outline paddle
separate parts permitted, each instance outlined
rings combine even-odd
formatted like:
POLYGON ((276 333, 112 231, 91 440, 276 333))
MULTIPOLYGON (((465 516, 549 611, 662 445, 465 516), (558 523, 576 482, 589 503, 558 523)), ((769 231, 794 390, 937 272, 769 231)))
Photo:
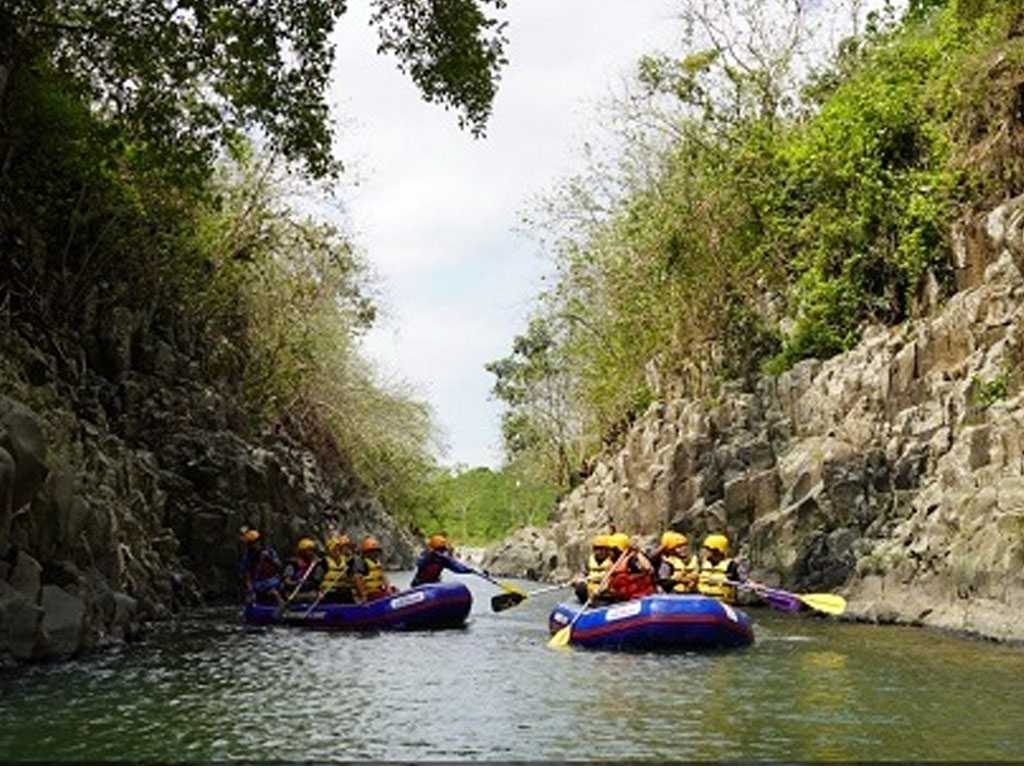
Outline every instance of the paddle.
POLYGON ((312 612, 319 604, 327 593, 326 591, 321 591, 316 599, 303 614, 301 618, 304 619, 308 617, 312 612))
POLYGON ((627 548, 609 569, 596 589, 589 595, 587 600, 573 618, 567 626, 562 628, 552 636, 548 643, 548 647, 554 648, 558 648, 567 646, 571 639, 571 632, 574 625, 592 603, 594 596, 598 594, 604 589, 615 569, 619 564, 625 561, 631 550, 627 548))
POLYGON ((786 612, 795 613, 800 609, 800 605, 804 604, 816 611, 832 615, 841 615, 846 610, 846 600, 841 596, 828 593, 813 593, 805 594, 793 593, 780 589, 757 584, 748 580, 734 585, 751 589, 764 599, 772 607, 786 612))
POLYGON ((845 599, 841 596, 829 593, 811 593, 809 594, 797 594, 796 597, 802 602, 814 610, 824 613, 834 615, 840 615, 845 612, 847 603, 845 599))
POLYGON ((519 587, 503 582, 499 582, 486 573, 465 565, 468 572, 478 576, 493 584, 503 590, 505 595, 523 595, 525 600, 525 593, 519 587))
POLYGON ((318 559, 313 559, 303 575, 300 579, 297 585, 285 603, 289 604, 293 601, 311 572, 318 563, 318 559))
POLYGON ((526 593, 520 591, 510 592, 505 592, 492 596, 491 601, 491 607, 494 612, 500 612, 516 606, 530 597, 547 592, 563 589, 572 586, 574 582, 570 581, 564 583, 553 585, 526 593))

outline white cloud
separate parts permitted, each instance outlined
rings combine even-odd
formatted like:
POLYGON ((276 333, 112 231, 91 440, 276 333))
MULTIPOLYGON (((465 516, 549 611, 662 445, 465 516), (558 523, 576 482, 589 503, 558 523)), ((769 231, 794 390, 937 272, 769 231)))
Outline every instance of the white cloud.
POLYGON ((544 266, 532 245, 512 233, 524 205, 576 167, 578 150, 595 116, 594 106, 645 51, 671 49, 679 28, 672 18, 673 0, 515 0, 508 8, 509 58, 485 140, 475 140, 457 128, 454 114, 421 101, 412 83, 397 71, 393 60, 375 55, 375 33, 367 27, 366 4, 354 4, 338 31, 339 68, 334 100, 342 106, 347 127, 340 140, 343 156, 354 159, 361 183, 347 195, 346 204, 357 239, 386 284, 388 316, 364 343, 372 358, 410 382, 432 404, 452 446, 449 461, 496 466, 500 461, 499 404, 487 399, 492 380, 482 365, 508 353, 514 335, 522 330, 544 266))

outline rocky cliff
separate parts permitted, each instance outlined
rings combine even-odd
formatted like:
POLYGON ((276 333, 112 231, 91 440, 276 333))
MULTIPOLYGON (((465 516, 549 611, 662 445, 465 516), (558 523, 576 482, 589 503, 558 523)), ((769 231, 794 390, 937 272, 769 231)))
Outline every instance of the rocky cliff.
POLYGON ((760 378, 750 390, 731 384, 711 398, 661 398, 634 424, 622 450, 600 461, 591 475, 562 502, 548 527, 523 530, 488 551, 484 566, 502 574, 561 579, 582 568, 592 534, 613 525, 650 543, 669 525, 698 539, 710 531, 726 531, 755 573, 771 583, 798 590, 836 590, 849 597, 849 616, 874 621, 918 623, 1000 639, 1024 639, 1024 395, 1020 389, 1024 350, 1024 198, 1017 198, 961 224, 954 237, 958 292, 940 305, 924 291, 918 318, 897 327, 868 329, 858 347, 827 361, 806 360, 781 376, 760 378))
POLYGON ((294 436, 299 430, 261 428, 230 381, 211 380, 202 369, 201 334, 180 318, 118 310, 98 314, 73 334, 22 325, 8 314, 0 330, 0 404, 0 662, 66 657, 133 636, 147 621, 206 600, 239 600, 238 534, 241 524, 257 525, 282 552, 288 552, 298 537, 337 528, 358 536, 372 533, 381 539, 393 567, 410 565, 415 544, 353 475, 343 458, 294 436))

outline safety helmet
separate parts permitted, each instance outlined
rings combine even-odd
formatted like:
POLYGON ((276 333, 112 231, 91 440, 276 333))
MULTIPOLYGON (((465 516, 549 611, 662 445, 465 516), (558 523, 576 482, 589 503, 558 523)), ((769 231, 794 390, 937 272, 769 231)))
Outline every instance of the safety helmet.
POLYGON ((687 537, 683 534, 673 531, 667 531, 662 534, 660 541, 660 545, 663 550, 673 550, 688 542, 687 537))
POLYGON ((361 544, 361 552, 366 553, 372 551, 381 551, 381 546, 378 540, 373 537, 366 537, 361 544))
POLYGON ((612 549, 616 549, 623 552, 629 547, 630 541, 629 536, 624 533, 616 533, 609 536, 609 545, 612 549))
POLYGON ((350 537, 346 534, 343 533, 336 536, 335 539, 336 544, 340 546, 346 546, 352 544, 350 537))
POLYGON ((728 554, 729 546, 728 538, 722 534, 711 534, 706 537, 703 543, 704 548, 720 551, 723 555, 728 554))
POLYGON ((430 536, 427 542, 429 549, 437 551, 448 549, 448 543, 445 537, 439 534, 435 534, 430 536))
POLYGON ((241 536, 241 540, 246 544, 256 542, 260 537, 260 532, 256 529, 250 528, 243 532, 241 536))
POLYGON ((610 548, 611 544, 610 540, 611 536, 607 534, 599 534, 594 536, 592 543, 592 548, 610 548))
POLYGON ((307 537, 307 538, 300 539, 296 546, 296 551, 301 552, 307 550, 316 550, 317 546, 316 542, 312 539, 307 537))

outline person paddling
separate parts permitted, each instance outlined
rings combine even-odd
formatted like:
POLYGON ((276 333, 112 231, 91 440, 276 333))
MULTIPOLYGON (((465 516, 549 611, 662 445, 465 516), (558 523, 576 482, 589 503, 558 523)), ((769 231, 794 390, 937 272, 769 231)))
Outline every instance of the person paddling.
POLYGON ((396 588, 391 584, 384 572, 381 562, 382 549, 377 539, 373 537, 366 537, 361 544, 360 550, 361 556, 354 566, 355 581, 360 600, 364 602, 378 599, 397 592, 396 588))
POLYGON ((323 572, 323 567, 316 555, 317 546, 314 540, 308 537, 300 539, 296 546, 296 552, 286 563, 282 574, 282 578, 289 603, 298 598, 299 602, 307 602, 316 598, 318 586, 322 580, 323 572))
POLYGON ((438 533, 430 536, 426 543, 427 545, 416 561, 416 570, 411 582, 412 587, 430 583, 436 583, 440 581, 442 572, 446 569, 456 573, 478 573, 474 569, 460 562, 453 557, 446 538, 438 533))
POLYGON ((623 533, 615 533, 610 538, 610 554, 613 564, 604 588, 594 594, 593 604, 604 604, 631 600, 646 596, 656 591, 653 567, 645 554, 632 544, 628 535, 623 533))
POLYGON ((697 591, 700 568, 697 556, 690 553, 688 539, 684 534, 673 531, 666 531, 661 538, 658 553, 659 564, 657 570, 657 585, 667 593, 689 593, 697 591))
POLYGON ((731 603, 736 602, 736 588, 735 583, 743 581, 737 562, 728 557, 729 541, 724 534, 710 534, 703 541, 704 555, 698 580, 698 590, 702 594, 718 598, 724 602, 731 603))
POLYGON ((328 540, 328 551, 324 563, 326 570, 319 589, 320 599, 325 603, 355 603, 357 599, 354 568, 354 558, 351 540, 346 534, 340 534, 328 540))
POLYGON ((592 551, 588 559, 586 576, 576 576, 572 584, 575 594, 580 603, 584 603, 594 595, 615 559, 610 556, 611 535, 599 534, 592 539, 592 551))
POLYGON ((254 602, 258 604, 276 603, 280 606, 284 601, 282 594, 283 585, 280 577, 281 563, 276 551, 272 547, 263 545, 259 530, 252 528, 245 528, 240 536, 245 548, 240 565, 247 602, 254 602))

